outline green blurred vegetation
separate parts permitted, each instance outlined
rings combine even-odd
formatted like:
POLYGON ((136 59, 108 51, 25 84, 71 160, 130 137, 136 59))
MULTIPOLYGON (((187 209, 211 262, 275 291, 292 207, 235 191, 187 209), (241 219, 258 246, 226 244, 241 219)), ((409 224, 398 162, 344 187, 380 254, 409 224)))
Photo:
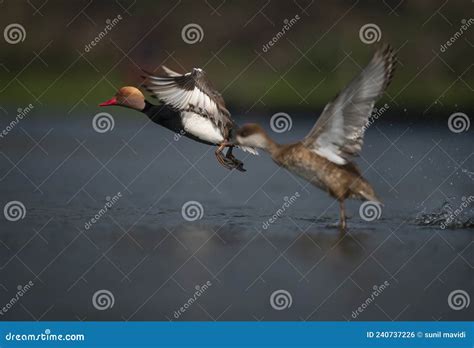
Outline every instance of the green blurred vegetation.
POLYGON ((71 108, 84 104, 94 104, 109 98, 119 86, 140 84, 140 66, 153 71, 160 63, 182 72, 197 66, 204 67, 216 88, 222 92, 229 105, 244 111, 275 109, 311 110, 323 107, 367 62, 377 45, 364 44, 359 38, 359 30, 365 23, 375 23, 380 27, 382 35, 380 42, 390 43, 398 52, 400 63, 385 100, 396 107, 429 110, 440 105, 455 108, 471 108, 473 104, 473 58, 474 24, 445 52, 440 52, 440 47, 461 28, 461 19, 468 19, 474 5, 470 2, 451 2, 442 7, 443 2, 423 0, 401 1, 359 1, 318 2, 314 1, 283 2, 251 1, 234 2, 210 1, 122 1, 82 1, 68 3, 49 1, 36 11, 32 3, 21 1, 7 1, 0 4, 1 29, 11 23, 20 23, 26 30, 25 41, 12 45, 0 39, 0 104, 14 104, 20 106, 31 102, 46 105, 64 105, 71 108), (182 41, 181 30, 187 23, 196 23, 202 27, 204 35, 201 41, 191 45, 182 41), (106 21, 120 15, 124 18, 88 53, 83 48, 105 28, 106 21), (285 20, 293 18, 297 13, 301 19, 289 29, 267 53, 261 47, 281 31, 285 20))

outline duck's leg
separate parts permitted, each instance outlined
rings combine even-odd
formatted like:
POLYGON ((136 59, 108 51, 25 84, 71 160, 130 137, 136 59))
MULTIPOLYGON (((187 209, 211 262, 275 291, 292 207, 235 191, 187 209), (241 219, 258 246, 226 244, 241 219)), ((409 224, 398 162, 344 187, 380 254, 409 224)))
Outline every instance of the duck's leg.
POLYGON ((223 150, 226 146, 230 146, 226 143, 221 143, 218 148, 215 152, 215 155, 219 163, 226 168, 230 170, 234 169, 236 166, 236 164, 231 159, 227 158, 223 155, 223 150))
POLYGON ((339 200, 340 218, 340 222, 339 227, 341 232, 344 233, 346 230, 346 218, 345 213, 344 200, 342 199, 340 200, 339 200))
POLYGON ((235 165, 235 169, 244 172, 247 170, 243 168, 243 162, 237 159, 232 153, 234 146, 229 146, 228 150, 226 154, 226 158, 230 159, 235 165))

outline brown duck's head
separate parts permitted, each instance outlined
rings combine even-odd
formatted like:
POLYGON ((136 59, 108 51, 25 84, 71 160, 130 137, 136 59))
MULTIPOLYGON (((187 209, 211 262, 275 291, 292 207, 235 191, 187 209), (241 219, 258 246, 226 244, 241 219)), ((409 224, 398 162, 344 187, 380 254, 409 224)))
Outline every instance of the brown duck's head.
POLYGON ((271 141, 261 126, 257 124, 246 124, 237 130, 235 137, 236 140, 239 145, 258 148, 264 149, 268 148, 271 141))
POLYGON ((141 111, 145 108, 145 98, 142 92, 138 89, 130 86, 126 86, 119 89, 114 97, 103 103, 99 104, 99 106, 113 106, 113 105, 126 107, 141 111))

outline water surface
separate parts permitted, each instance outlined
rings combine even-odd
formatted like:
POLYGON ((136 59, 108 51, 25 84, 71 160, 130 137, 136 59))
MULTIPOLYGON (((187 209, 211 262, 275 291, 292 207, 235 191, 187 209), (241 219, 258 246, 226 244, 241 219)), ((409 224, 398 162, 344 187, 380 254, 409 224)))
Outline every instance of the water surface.
MULTIPOLYGON (((473 295, 474 255, 471 205, 458 215, 454 224, 442 229, 439 225, 448 218, 443 207, 447 201, 454 210, 473 194, 472 134, 454 134, 444 125, 376 123, 368 130, 362 155, 357 163, 384 203, 380 218, 372 222, 361 219, 358 200, 347 203, 349 232, 342 237, 337 230, 338 210, 336 202, 324 193, 275 165, 266 154, 256 157, 237 151, 236 155, 245 162, 246 173, 228 171, 217 164, 212 148, 178 137, 131 111, 112 109, 115 125, 112 131, 101 134, 93 130, 91 120, 97 110, 92 108, 69 113, 60 111, 38 112, 17 125, 0 143, 0 194, 2 206, 11 201, 21 201, 26 207, 26 218, 16 222, 0 219, 0 304, 5 304, 15 296, 18 286, 33 282, 34 286, 1 317, 5 320, 421 320, 472 320, 469 309, 455 311, 448 306, 448 295, 459 288, 473 295), (91 301, 95 292, 106 289, 114 296, 113 307, 98 311, 91 301), (276 311, 270 304, 271 293, 283 289, 291 295, 291 307, 276 311), (196 222, 183 219, 182 206, 191 201, 198 202, 203 207, 196 222), (262 226, 297 192, 298 196, 267 229, 262 226), (359 313, 353 314, 372 294, 374 288, 387 283, 382 292, 359 313), (184 312, 176 314, 207 281, 211 284, 184 312), (111 200, 116 201, 105 214, 99 212, 111 200), (96 223, 90 221, 99 213, 96 223)), ((313 125, 309 119, 295 118, 290 132, 272 135, 281 143, 300 139, 313 125)))

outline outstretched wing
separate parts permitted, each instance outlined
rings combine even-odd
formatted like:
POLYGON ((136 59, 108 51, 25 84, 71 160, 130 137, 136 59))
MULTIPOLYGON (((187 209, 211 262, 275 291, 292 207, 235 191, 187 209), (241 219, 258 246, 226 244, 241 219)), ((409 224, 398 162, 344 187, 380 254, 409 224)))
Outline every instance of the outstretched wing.
POLYGON ((395 55, 390 46, 387 45, 377 50, 369 63, 332 102, 328 103, 312 129, 302 142, 306 146, 322 156, 335 163, 342 165, 347 163, 353 156, 357 156, 362 146, 365 127, 372 112, 376 100, 381 96, 391 80, 395 66, 395 55))
POLYGON ((169 76, 180 76, 181 74, 171 69, 164 65, 160 65, 158 68, 164 75, 169 76))
POLYGON ((179 111, 193 112, 209 119, 226 135, 226 130, 232 128, 233 124, 229 111, 225 108, 225 103, 222 97, 212 86, 210 82, 206 77, 205 73, 202 69, 194 68, 192 71, 183 75, 167 74, 167 76, 155 76, 148 73, 143 83, 143 87, 163 103, 168 105, 179 111))

